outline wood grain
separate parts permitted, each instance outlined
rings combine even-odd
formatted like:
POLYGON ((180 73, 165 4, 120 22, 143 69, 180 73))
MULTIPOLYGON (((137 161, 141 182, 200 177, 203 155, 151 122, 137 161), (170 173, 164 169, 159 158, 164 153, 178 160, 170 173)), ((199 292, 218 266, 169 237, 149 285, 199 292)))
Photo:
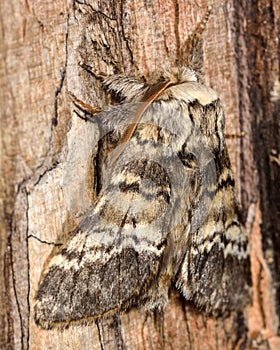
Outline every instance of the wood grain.
POLYGON ((229 138, 228 145, 236 179, 236 186, 243 209, 243 219, 252 238, 253 305, 242 315, 233 315, 224 319, 215 319, 208 317, 185 302, 178 292, 172 291, 170 304, 163 313, 148 313, 133 309, 118 320, 104 320, 102 324, 72 327, 62 331, 57 330, 45 331, 34 325, 32 308, 34 296, 44 264, 53 250, 76 225, 94 199, 94 174, 91 160, 94 156, 99 135, 97 125, 83 121, 75 115, 67 91, 71 91, 80 99, 93 106, 100 107, 108 105, 109 99, 103 91, 98 74, 126 73, 147 79, 159 75, 163 67, 176 64, 182 43, 205 14, 209 2, 176 0, 160 1, 89 1, 87 5, 62 0, 50 2, 22 1, 10 0, 0 4, 0 54, 1 157, 0 172, 0 239, 0 304, 0 349, 100 349, 102 341, 105 349, 200 349, 279 349, 280 281, 279 163, 270 161, 270 154, 279 155, 279 113, 280 109, 279 78, 279 26, 280 6, 277 0, 252 2, 238 1, 212 1, 213 11, 204 34, 204 69, 206 82, 221 95, 226 115, 226 131, 231 134, 244 132, 244 137, 229 138))

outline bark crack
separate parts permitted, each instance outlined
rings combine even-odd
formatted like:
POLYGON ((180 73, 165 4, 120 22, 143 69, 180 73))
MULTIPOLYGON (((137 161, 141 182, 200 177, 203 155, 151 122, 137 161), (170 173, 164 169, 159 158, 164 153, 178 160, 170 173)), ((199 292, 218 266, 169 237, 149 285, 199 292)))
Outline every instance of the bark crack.
POLYGON ((29 199, 28 194, 26 188, 23 189, 26 199, 26 208, 25 212, 26 226, 26 240, 25 238, 26 244, 26 250, 27 270, 27 332, 26 336, 27 340, 26 339, 27 345, 27 349, 29 349, 30 329, 30 292, 31 288, 30 281, 30 266, 29 247, 28 233, 29 231, 29 199))
MULTIPOLYGON (((126 37, 123 23, 124 11, 123 7, 124 3, 125 2, 121 1, 120 10, 120 19, 121 17, 120 23, 122 35, 124 42, 129 54, 131 66, 133 67, 137 65, 136 64, 134 60, 133 53, 133 52, 130 46, 128 38, 126 37)), ((138 68, 137 69, 138 71, 138 68)))
MULTIPOLYGON (((53 161, 52 158, 51 150, 53 142, 53 132, 51 132, 50 139, 48 144, 48 148, 46 152, 46 156, 41 163, 36 168, 33 175, 28 179, 24 180, 26 183, 29 182, 26 186, 28 193, 30 189, 39 184, 39 183, 46 173, 56 168, 59 163, 58 161, 53 161)), ((65 45, 65 62, 63 67, 61 70, 61 78, 58 86, 55 91, 54 100, 54 116, 52 119, 52 130, 58 123, 58 109, 59 95, 61 94, 66 76, 68 61, 68 47, 69 27, 70 15, 68 12, 66 22, 65 45)))
POLYGON ((102 319, 102 318, 96 321, 96 325, 98 330, 99 341, 101 348, 101 350, 104 350, 108 348, 112 348, 118 350, 126 350, 127 348, 125 345, 122 335, 122 327, 121 320, 119 314, 116 314, 107 319, 102 319))
POLYGON ((111 20, 112 20, 116 21, 116 18, 108 16, 108 15, 101 11, 96 9, 94 9, 92 5, 86 1, 83 2, 79 0, 74 0, 74 3, 76 3, 80 5, 84 5, 89 7, 92 11, 93 12, 103 16, 108 19, 111 20))
POLYGON ((54 246, 61 246, 62 244, 63 243, 52 242, 48 242, 50 241, 43 240, 36 236, 36 235, 31 234, 26 238, 30 239, 28 238, 32 238, 40 242, 40 243, 54 246))
POLYGON ((258 302, 260 310, 261 318, 262 318, 263 328, 267 328, 266 327, 265 313, 263 305, 262 288, 262 276, 264 269, 261 261, 259 261, 259 268, 257 282, 257 292, 258 302))
MULTIPOLYGON (((12 278, 12 286, 14 294, 15 301, 19 319, 21 337, 20 338, 21 349, 25 349, 24 342, 25 335, 26 337, 27 350, 29 347, 29 325, 30 305, 29 301, 30 287, 30 271, 28 247, 28 243, 27 238, 25 239, 26 247, 27 273, 27 293, 26 297, 27 307, 27 321, 26 334, 25 334, 24 317, 22 313, 22 309, 18 292, 17 287, 18 281, 17 281, 15 264, 16 258, 14 258, 14 253, 13 242, 13 235, 16 235, 16 232, 15 207, 11 216, 11 233, 8 239, 8 245, 10 249, 11 268, 12 278)), ((29 207, 28 202, 28 194, 26 188, 26 181, 23 181, 19 184, 16 195, 16 199, 21 193, 24 197, 24 201, 26 205, 25 210, 26 227, 25 232, 26 238, 28 231, 28 211, 29 207)))
POLYGON ((105 350, 103 343, 101 331, 101 326, 98 320, 96 320, 96 323, 95 321, 97 328, 98 332, 99 342, 101 349, 101 350, 105 350))
POLYGON ((68 45, 69 29, 69 25, 70 15, 68 12, 67 17, 66 24, 65 43, 65 62, 64 66, 61 70, 61 77, 59 85, 56 89, 55 91, 54 104, 54 116, 52 120, 52 126, 57 126, 58 122, 58 103, 59 95, 60 95, 63 88, 64 83, 66 75, 66 73, 68 62, 68 45))
POLYGON ((11 236, 10 234, 9 241, 10 248, 11 262, 11 269, 12 275, 13 289, 15 298, 16 306, 18 313, 20 325, 21 335, 20 344, 21 342, 21 349, 24 349, 24 334, 23 317, 21 311, 21 309, 17 292, 16 285, 16 279, 14 265, 13 260, 13 252, 11 240, 11 236))
POLYGON ((188 313, 187 312, 186 303, 184 299, 180 294, 181 304, 181 305, 184 317, 186 328, 187 335, 189 342, 190 350, 194 349, 193 348, 193 339, 189 325, 188 313))

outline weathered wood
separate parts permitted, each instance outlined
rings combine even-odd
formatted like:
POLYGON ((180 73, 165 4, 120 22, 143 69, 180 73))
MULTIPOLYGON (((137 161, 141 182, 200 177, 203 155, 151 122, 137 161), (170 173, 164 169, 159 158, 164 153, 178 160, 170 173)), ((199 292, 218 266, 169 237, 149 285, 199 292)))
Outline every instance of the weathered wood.
POLYGON ((0 90, 1 119, 0 212, 1 265, 0 284, 0 349, 100 349, 102 345, 106 350, 122 348, 133 349, 279 349, 280 290, 279 285, 280 247, 279 194, 279 123, 280 103, 279 60, 279 26, 280 6, 276 0, 252 2, 238 1, 213 1, 213 13, 204 33, 204 69, 206 82, 221 95, 226 115, 226 131, 237 135, 244 131, 244 136, 229 138, 228 145, 236 179, 236 186, 243 210, 243 218, 251 238, 251 255, 253 286, 252 305, 244 314, 216 320, 201 313, 185 302, 178 292, 172 291, 170 302, 163 314, 149 313, 134 309, 117 319, 71 327, 65 330, 41 330, 33 321, 33 300, 43 266, 54 247, 76 226, 82 215, 94 200, 94 176, 91 160, 95 153, 99 130, 94 123, 87 123, 75 115, 67 90, 91 105, 101 107, 107 105, 109 101, 102 89, 100 79, 89 71, 108 74, 123 72, 148 79, 153 75, 158 76, 164 66, 176 65, 180 46, 206 12, 206 1, 93 1, 83 4, 79 1, 23 2, 12 0, 1 3, 0 10, 1 37, 0 46, 1 57, 0 90))

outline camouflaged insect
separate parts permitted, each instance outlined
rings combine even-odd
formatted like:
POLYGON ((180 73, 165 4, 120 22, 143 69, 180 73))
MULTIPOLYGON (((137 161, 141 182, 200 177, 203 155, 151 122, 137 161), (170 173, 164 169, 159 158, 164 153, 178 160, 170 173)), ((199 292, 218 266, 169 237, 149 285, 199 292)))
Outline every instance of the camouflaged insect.
MULTIPOLYGON (((103 136, 99 148, 98 166, 99 186, 96 204, 90 209, 81 223, 50 261, 45 270, 35 300, 35 320, 41 327, 48 328, 100 317, 124 311, 135 305, 149 310, 162 309, 166 306, 171 285, 177 287, 187 300, 215 315, 243 308, 248 301, 248 277, 250 268, 247 245, 247 236, 240 223, 232 173, 224 136, 224 115, 220 100, 216 92, 202 83, 199 74, 191 67, 182 66, 164 72, 161 79, 153 84, 146 84, 134 78, 116 75, 105 79, 104 84, 109 91, 115 93, 122 101, 119 105, 106 109, 93 118, 100 118, 103 129, 103 136)), ((76 99, 76 104, 85 107, 90 107, 76 99)))

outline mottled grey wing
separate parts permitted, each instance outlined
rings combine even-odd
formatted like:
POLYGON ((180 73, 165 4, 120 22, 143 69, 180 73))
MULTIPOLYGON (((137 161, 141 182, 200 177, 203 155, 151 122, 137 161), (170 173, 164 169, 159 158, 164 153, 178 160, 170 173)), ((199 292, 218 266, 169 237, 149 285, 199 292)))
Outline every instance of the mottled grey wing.
POLYGON ((248 249, 248 239, 246 233, 239 220, 238 207, 234 189, 234 182, 223 132, 223 112, 219 100, 205 107, 203 111, 195 106, 190 107, 195 120, 201 114, 207 123, 201 125, 202 134, 209 135, 209 148, 214 156, 216 172, 216 181, 208 187, 201 188, 198 198, 198 205, 193 212, 192 225, 187 241, 184 259, 178 276, 176 285, 183 293, 187 300, 191 300, 197 305, 211 313, 217 314, 228 311, 241 309, 249 302, 250 270, 250 265, 248 249), (203 198, 211 198, 210 204, 205 207, 203 198), (203 222, 198 219, 204 217, 203 222), (204 214, 207 209, 207 215, 204 214))
POLYGON ((161 257, 165 247, 165 230, 154 223, 155 219, 165 211, 168 204, 170 187, 164 169, 146 160, 136 160, 124 166, 122 171, 106 185, 99 196, 96 207, 89 212, 77 229, 50 262, 36 296, 35 313, 35 321, 46 329, 72 321, 79 321, 86 318, 97 318, 103 315, 125 309, 131 305, 140 303, 140 295, 144 295, 158 272, 161 257), (152 189, 147 186, 150 180, 154 184, 152 189), (143 181, 145 185, 140 192, 143 181))
MULTIPOLYGON (((92 208, 80 225, 49 263, 36 297, 35 312, 35 321, 43 327, 48 328, 65 323, 91 318, 97 318, 103 315, 125 309, 132 305, 146 303, 154 306, 166 303, 168 289, 158 293, 158 297, 153 294, 149 297, 145 292, 152 284, 158 272, 161 258, 166 245, 167 227, 160 218, 167 209, 171 190, 168 176, 163 167, 144 156, 139 135, 133 138, 131 148, 127 147, 142 115, 153 101, 171 83, 162 82, 153 87, 144 89, 141 84, 142 103, 125 105, 105 111, 101 116, 105 129, 105 153, 112 148, 110 144, 119 144, 109 156, 101 179, 103 188, 99 194, 96 207, 92 208)), ((91 107, 74 97, 75 102, 87 109, 91 107)))

